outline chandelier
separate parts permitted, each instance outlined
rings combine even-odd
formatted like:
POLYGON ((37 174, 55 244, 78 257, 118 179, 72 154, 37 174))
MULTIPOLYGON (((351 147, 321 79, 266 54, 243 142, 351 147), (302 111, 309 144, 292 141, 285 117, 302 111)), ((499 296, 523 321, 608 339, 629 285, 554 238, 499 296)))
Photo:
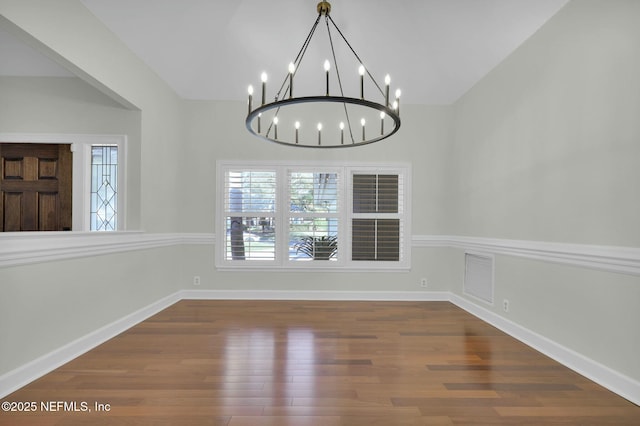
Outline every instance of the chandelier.
POLYGON ((254 88, 250 85, 248 89, 248 112, 245 123, 249 132, 264 140, 292 147, 329 148, 354 147, 380 141, 396 133, 400 127, 399 105, 401 92, 396 89, 394 98, 390 98, 390 75, 384 77, 384 90, 377 82, 330 16, 331 4, 323 0, 317 6, 318 16, 295 59, 290 63, 284 79, 272 102, 267 102, 267 75, 264 71, 261 76, 261 98, 254 100, 254 88), (323 64, 317 64, 318 73, 311 73, 311 83, 315 80, 321 94, 311 95, 299 94, 294 84, 302 79, 301 70, 303 60, 322 17, 326 26, 328 43, 327 58, 323 64), (354 66, 353 73, 346 77, 341 76, 336 50, 339 45, 335 44, 331 30, 332 26, 344 43, 342 47, 349 57, 349 61, 354 66))

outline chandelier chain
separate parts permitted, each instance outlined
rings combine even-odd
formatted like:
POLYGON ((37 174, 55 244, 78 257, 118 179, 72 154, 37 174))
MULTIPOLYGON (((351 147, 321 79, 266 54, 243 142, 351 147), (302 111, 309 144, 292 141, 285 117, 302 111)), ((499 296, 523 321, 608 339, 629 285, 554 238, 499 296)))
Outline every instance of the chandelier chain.
MULTIPOLYGON (((328 17, 325 15, 325 19, 329 41, 334 63, 336 70, 337 79, 340 91, 340 95, 344 98, 344 93, 337 60, 334 48, 333 40, 331 34, 328 17)), ((343 108, 345 113, 345 117, 347 122, 347 126, 349 130, 349 135, 352 143, 355 143, 349 114, 348 112, 346 103, 343 103, 343 108)))
MULTIPOLYGON (((296 73, 313 36, 320 21, 322 14, 319 14, 317 18, 305 40, 296 57, 293 62, 296 67, 294 74, 296 73)), ((288 81, 288 77, 286 75, 285 77, 279 91, 278 91, 276 96, 276 100, 280 99, 280 96, 288 81)))
MULTIPOLYGON (((333 20, 329 14, 328 18, 336 29, 346 44, 354 55, 358 62, 364 66, 363 62, 341 31, 338 27, 333 20)), ((384 96, 384 93, 371 73, 367 67, 365 67, 365 71, 370 78, 373 82, 381 94, 384 96)))
MULTIPOLYGON (((294 76, 296 72, 297 72, 301 62, 319 23, 322 13, 319 14, 304 42, 293 62, 295 65, 294 76)), ((289 87, 285 88, 289 80, 286 75, 282 84, 275 97, 276 101, 280 99, 283 89, 286 91, 292 89, 289 87)), ((273 125, 272 121, 267 129, 266 135, 269 136, 273 125)), ((280 109, 279 106, 276 110, 276 117, 280 109)))

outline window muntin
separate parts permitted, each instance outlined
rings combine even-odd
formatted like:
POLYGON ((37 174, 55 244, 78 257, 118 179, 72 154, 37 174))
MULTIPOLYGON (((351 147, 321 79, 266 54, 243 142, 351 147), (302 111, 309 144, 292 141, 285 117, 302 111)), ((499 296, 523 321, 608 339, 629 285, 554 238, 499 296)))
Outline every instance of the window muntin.
POLYGON ((406 187, 409 171, 407 165, 360 165, 356 167, 331 163, 304 162, 297 164, 258 162, 222 162, 218 163, 219 192, 224 198, 218 200, 219 212, 216 264, 219 268, 239 269, 248 268, 275 268, 295 270, 301 268, 338 269, 406 269, 410 266, 409 248, 402 234, 408 230, 406 187), (259 175, 266 172, 270 173, 268 189, 257 184, 259 175), (242 204, 232 194, 232 189, 242 192, 242 204), (231 233, 233 219, 241 231, 236 230, 232 242, 231 233))

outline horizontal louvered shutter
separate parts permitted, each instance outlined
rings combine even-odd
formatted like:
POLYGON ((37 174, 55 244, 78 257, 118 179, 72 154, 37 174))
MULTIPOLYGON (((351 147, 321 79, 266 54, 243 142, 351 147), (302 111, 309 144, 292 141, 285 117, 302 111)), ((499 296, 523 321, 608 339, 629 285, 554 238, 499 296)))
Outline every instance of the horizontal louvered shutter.
POLYGON ((276 196, 276 171, 238 170, 226 172, 225 185, 225 260, 275 260, 275 242, 276 220, 275 216, 276 196))
POLYGON ((352 252, 351 259, 355 261, 399 261, 401 254, 401 232, 400 203, 402 192, 401 180, 398 174, 360 174, 353 174, 352 196, 353 214, 351 225, 352 252))

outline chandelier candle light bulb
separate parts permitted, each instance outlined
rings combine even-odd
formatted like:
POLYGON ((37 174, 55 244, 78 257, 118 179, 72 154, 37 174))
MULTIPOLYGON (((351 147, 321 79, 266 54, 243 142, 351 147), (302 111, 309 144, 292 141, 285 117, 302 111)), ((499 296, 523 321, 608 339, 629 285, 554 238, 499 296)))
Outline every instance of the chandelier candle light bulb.
POLYGON ((328 60, 325 60, 324 63, 324 68, 326 76, 326 96, 329 96, 329 76, 330 64, 328 60))
POLYGON ((299 142, 299 134, 300 122, 298 121, 296 121, 294 127, 295 125, 295 143, 298 144, 299 142))
POLYGON ((397 114, 399 115, 400 98, 401 94, 401 90, 399 89, 397 89, 395 93, 396 100, 394 104, 394 109, 395 109, 397 114))
POLYGON ((361 64, 359 67, 360 83, 360 89, 361 99, 365 100, 364 99, 364 79, 365 69, 364 65, 361 64))
POLYGON ((320 123, 319 122, 317 126, 318 132, 318 145, 321 145, 321 136, 322 124, 320 123))
POLYGON ((277 116, 273 118, 274 130, 274 138, 277 139, 278 139, 278 135, 277 131, 278 121, 279 121, 277 116))
POLYGON ((365 133, 365 126, 366 122, 364 118, 362 118, 360 122, 362 127, 362 140, 364 141, 366 140, 365 133))
POLYGON ((253 87, 254 86, 250 85, 248 87, 248 112, 251 113, 252 109, 252 103, 253 87))
POLYGON ((261 75, 262 87, 262 104, 263 106, 266 102, 266 88, 267 76, 266 72, 263 72, 261 75))
POLYGON ((380 134, 383 135, 384 135, 384 123, 385 113, 383 110, 381 113, 380 111, 381 126, 381 130, 380 134))
POLYGON ((293 76, 295 72, 295 66, 293 62, 291 62, 288 67, 289 75, 289 99, 293 98, 293 76))
POLYGON ((341 135, 341 145, 345 144, 344 143, 344 122, 340 122, 339 126, 341 135))
POLYGON ((388 73, 385 77, 385 106, 389 107, 389 99, 390 81, 391 81, 390 76, 388 73))

